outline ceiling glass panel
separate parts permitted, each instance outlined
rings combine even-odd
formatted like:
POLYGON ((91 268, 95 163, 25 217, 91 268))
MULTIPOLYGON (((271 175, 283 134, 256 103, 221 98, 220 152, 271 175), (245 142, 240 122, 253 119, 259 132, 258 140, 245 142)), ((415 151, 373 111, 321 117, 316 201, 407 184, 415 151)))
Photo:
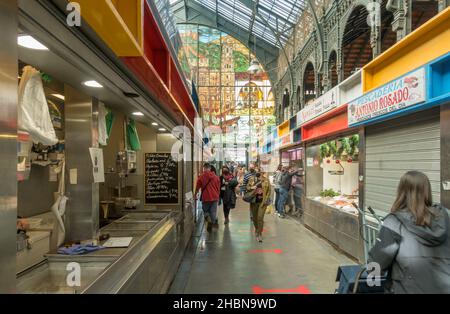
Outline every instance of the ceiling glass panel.
POLYGON ((228 21, 233 23, 238 27, 242 28, 270 44, 279 47, 285 44, 287 40, 290 36, 300 16, 306 7, 306 0, 259 0, 255 6, 256 0, 190 0, 204 7, 210 12, 203 12, 206 14, 217 14, 228 21))

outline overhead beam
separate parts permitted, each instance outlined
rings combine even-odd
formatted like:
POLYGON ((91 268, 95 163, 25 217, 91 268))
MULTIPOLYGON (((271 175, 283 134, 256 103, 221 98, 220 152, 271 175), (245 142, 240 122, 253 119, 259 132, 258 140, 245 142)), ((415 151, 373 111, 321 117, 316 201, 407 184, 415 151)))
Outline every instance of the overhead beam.
MULTIPOLYGON (((215 19, 211 18, 215 14, 211 10, 204 6, 200 5, 193 1, 186 0, 190 9, 191 14, 195 11, 201 13, 197 16, 193 17, 189 15, 187 20, 178 20, 177 23, 189 23, 204 24, 208 26, 215 27, 231 35, 240 41, 246 46, 251 49, 253 48, 248 46, 248 41, 249 31, 235 24, 220 16, 217 17, 217 25, 215 19)), ((261 40, 262 41, 258 41, 257 47, 262 50, 263 54, 274 58, 278 57, 278 48, 268 43, 261 40)))

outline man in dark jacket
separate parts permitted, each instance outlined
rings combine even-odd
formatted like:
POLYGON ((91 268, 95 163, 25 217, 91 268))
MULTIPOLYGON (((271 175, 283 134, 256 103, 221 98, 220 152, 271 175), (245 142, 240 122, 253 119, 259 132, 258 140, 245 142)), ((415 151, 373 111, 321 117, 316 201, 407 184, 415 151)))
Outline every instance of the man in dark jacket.
POLYGON ((205 164, 203 168, 203 174, 199 176, 196 184, 195 195, 197 195, 200 189, 202 191, 201 196, 202 206, 205 216, 207 223, 207 228, 208 232, 211 232, 213 224, 217 221, 217 209, 218 203, 220 196, 220 188, 221 186, 220 179, 215 173, 211 171, 212 168, 210 164, 205 164))
POLYGON ((277 211, 280 218, 285 218, 285 206, 288 200, 289 195, 289 191, 291 187, 292 178, 293 176, 298 174, 298 172, 293 170, 286 166, 285 165, 282 169, 282 173, 278 182, 279 186, 279 197, 277 207, 277 211))
POLYGON ((430 227, 416 226, 414 216, 408 211, 400 211, 390 214, 385 218, 376 243, 369 255, 369 262, 379 263, 381 270, 391 270, 392 286, 392 293, 450 293, 450 220, 447 210, 436 204, 432 209, 438 214, 434 216, 430 227))

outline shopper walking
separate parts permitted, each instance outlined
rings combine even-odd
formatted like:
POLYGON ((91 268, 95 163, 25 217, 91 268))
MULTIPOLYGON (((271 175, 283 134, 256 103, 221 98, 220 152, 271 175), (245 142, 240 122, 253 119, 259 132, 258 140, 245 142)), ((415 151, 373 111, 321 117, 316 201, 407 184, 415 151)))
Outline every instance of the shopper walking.
POLYGON ((229 216, 231 209, 234 209, 236 205, 236 194, 235 190, 238 184, 236 179, 230 171, 230 170, 226 165, 222 169, 222 174, 220 178, 221 184, 221 197, 222 201, 225 220, 224 224, 226 225, 229 224, 229 216))
MULTIPOLYGON (((250 164, 249 166, 249 170, 245 175, 244 177, 242 186, 244 191, 247 191, 247 186, 251 178, 253 178, 256 174, 256 165, 254 164, 250 164)), ((250 213, 250 220, 253 221, 253 218, 251 208, 249 209, 250 213)))
POLYGON ((267 206, 271 203, 270 198, 271 192, 270 183, 265 173, 258 172, 250 179, 247 188, 247 192, 254 192, 254 201, 250 203, 250 209, 252 213, 252 219, 255 229, 255 233, 256 237, 259 242, 263 242, 262 237, 262 233, 264 225, 264 216, 266 212, 267 206))
POLYGON ((450 293, 450 221, 447 209, 437 204, 433 205, 431 185, 427 176, 419 171, 409 171, 401 178, 398 187, 396 199, 389 215, 385 218, 376 243, 369 255, 370 261, 378 263, 382 270, 389 270, 392 284, 389 292, 398 293, 450 293))
POLYGON ((211 232, 213 225, 217 220, 217 209, 218 203, 220 196, 220 178, 212 171, 212 167, 210 164, 206 163, 203 168, 203 172, 197 180, 195 192, 196 198, 200 189, 201 193, 200 199, 202 203, 202 206, 207 224, 207 231, 211 232))
POLYGON ((245 192, 245 187, 243 185, 244 177, 246 173, 245 168, 242 166, 241 165, 237 175, 237 179, 239 184, 239 188, 240 196, 242 197, 245 192))

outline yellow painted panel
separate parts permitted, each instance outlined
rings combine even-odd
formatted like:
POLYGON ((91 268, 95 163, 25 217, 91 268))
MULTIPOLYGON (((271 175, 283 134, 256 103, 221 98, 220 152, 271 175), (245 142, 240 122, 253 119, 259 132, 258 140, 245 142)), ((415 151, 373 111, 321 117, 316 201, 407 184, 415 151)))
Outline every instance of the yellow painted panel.
POLYGON ((120 15, 130 31, 138 42, 142 45, 142 36, 143 32, 142 28, 143 26, 142 22, 143 16, 143 4, 142 0, 111 0, 111 1, 120 15))
POLYGON ((449 7, 406 37, 381 55, 368 64, 363 69, 363 90, 366 92, 383 85, 401 76, 406 73, 419 67, 449 52, 450 50, 450 7, 449 7))
POLYGON ((281 124, 278 128, 278 137, 281 137, 289 133, 289 120, 281 124))
POLYGON ((139 8, 129 9, 129 11, 122 9, 123 19, 116 6, 120 8, 125 4, 118 4, 122 0, 77 0, 81 7, 81 14, 83 18, 97 34, 114 52, 118 57, 137 57, 143 55, 142 34, 142 30, 135 25, 142 25, 143 20, 142 15, 142 0, 127 1, 129 7, 133 7, 139 4, 139 8), (133 23, 132 14, 133 10, 140 13, 133 16, 137 20, 133 23), (128 27, 127 23, 133 26, 128 27))

